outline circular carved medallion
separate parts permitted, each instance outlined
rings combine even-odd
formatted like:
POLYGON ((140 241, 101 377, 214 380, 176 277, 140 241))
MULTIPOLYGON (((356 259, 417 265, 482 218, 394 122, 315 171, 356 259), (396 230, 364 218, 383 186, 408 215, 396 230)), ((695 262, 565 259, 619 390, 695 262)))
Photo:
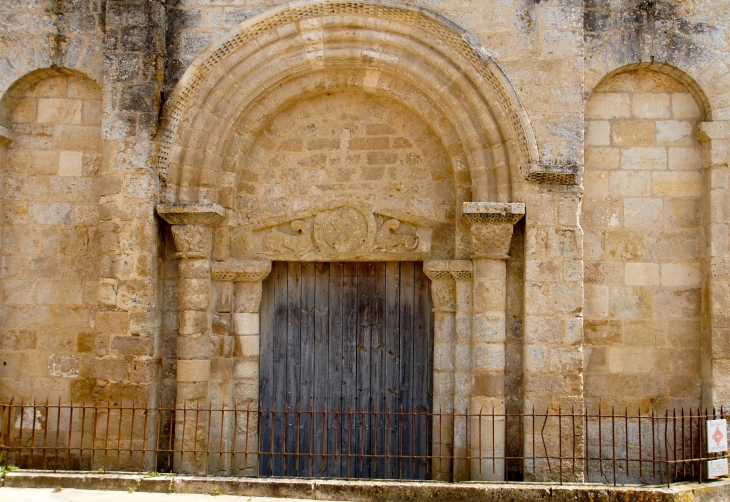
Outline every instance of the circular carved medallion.
POLYGON ((350 253, 358 250, 366 241, 368 237, 368 220, 360 211, 348 206, 343 206, 329 212, 317 214, 314 233, 316 242, 322 251, 328 251, 340 253, 350 253))

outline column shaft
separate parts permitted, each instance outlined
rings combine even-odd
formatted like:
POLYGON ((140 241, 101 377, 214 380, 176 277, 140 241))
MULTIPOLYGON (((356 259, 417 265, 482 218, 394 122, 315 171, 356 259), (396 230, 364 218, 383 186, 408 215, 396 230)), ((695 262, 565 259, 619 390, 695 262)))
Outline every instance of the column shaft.
MULTIPOLYGON (((504 414, 505 408, 504 382, 505 378, 505 350, 506 332, 505 323, 506 301, 506 261, 501 259, 482 259, 474 258, 472 341, 471 400, 470 407, 474 412, 504 414)), ((481 439, 479 434, 472 436, 471 447, 471 457, 505 456, 505 423, 503 418, 494 418, 494 425, 491 418, 476 418, 473 422, 474 430, 482 430, 481 439)), ((503 460, 475 459, 471 466, 471 479, 488 480, 504 480, 505 464, 503 460)))

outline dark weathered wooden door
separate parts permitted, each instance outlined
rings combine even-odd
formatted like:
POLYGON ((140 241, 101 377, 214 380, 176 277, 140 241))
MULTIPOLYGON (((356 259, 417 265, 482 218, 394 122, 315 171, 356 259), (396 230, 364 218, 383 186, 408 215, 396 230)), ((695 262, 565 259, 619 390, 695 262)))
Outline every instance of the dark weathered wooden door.
POLYGON ((426 460, 405 457, 425 457, 431 449, 431 419, 411 413, 430 413, 432 405, 433 318, 429 284, 421 263, 407 262, 348 263, 274 262, 272 274, 264 281, 261 316, 260 393, 261 409, 276 411, 262 413, 260 419, 260 445, 265 454, 260 456, 260 473, 269 476, 294 476, 428 479, 431 475, 426 460))

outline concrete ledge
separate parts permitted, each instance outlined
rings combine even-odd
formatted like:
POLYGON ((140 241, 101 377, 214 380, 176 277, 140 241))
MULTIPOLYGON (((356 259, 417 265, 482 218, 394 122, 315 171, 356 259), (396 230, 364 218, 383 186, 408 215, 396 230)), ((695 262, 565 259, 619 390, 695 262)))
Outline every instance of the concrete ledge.
POLYGON ((458 483, 399 481, 355 481, 266 478, 204 477, 165 475, 148 478, 143 474, 109 473, 49 472, 28 470, 10 472, 5 477, 4 486, 23 488, 66 488, 164 493, 191 493, 270 497, 308 498, 320 500, 383 501, 501 501, 526 502, 530 501, 579 502, 649 501, 664 502, 676 501, 689 502, 718 502, 730 500, 730 479, 705 483, 676 484, 671 487, 622 486, 618 487, 591 484, 549 485, 526 483, 503 484, 470 482, 458 483))
POLYGON ((124 474, 120 473, 108 474, 84 472, 85 473, 73 472, 20 471, 14 471, 6 474, 3 485, 9 487, 40 488, 53 488, 57 487, 66 488, 127 491, 130 489, 137 490, 143 475, 139 474, 124 474))

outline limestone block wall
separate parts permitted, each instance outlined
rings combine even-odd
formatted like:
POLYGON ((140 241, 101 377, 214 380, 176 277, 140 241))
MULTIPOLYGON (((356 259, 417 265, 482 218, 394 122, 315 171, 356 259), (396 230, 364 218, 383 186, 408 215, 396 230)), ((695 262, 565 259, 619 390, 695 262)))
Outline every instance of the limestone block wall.
MULTIPOLYGON (((73 75, 60 74, 39 81, 20 96, 10 114, 10 122, 15 138, 7 153, 3 191, 2 296, 5 323, 0 340, 0 377, 3 383, 0 393, 3 397, 47 398, 70 400, 88 379, 112 377, 117 371, 102 358, 95 361, 92 356, 118 350, 129 350, 126 345, 112 342, 111 338, 97 341, 93 317, 95 313, 98 279, 99 236, 98 229, 98 178, 101 162, 101 89, 89 79, 73 75)), ((97 328, 113 331, 112 324, 100 324, 97 328)))
POLYGON ((225 230, 218 231, 213 256, 240 258, 249 257, 252 250, 249 223, 256 223, 275 216, 308 209, 322 200, 332 199, 359 200, 407 214, 421 215, 436 221, 431 252, 435 256, 448 257, 469 252, 463 243, 457 253, 455 246, 455 228, 460 228, 460 204, 471 197, 470 185, 463 179, 457 181, 450 160, 440 139, 418 114, 389 98, 359 91, 348 90, 323 94, 309 99, 304 98, 282 112, 261 132, 251 146, 245 143, 245 135, 234 137, 224 164, 226 172, 218 189, 220 204, 238 210, 241 226, 231 230, 230 241, 225 230))
POLYGON ((698 406, 700 397, 700 327, 702 275, 700 265, 702 243, 701 212, 703 192, 702 152, 693 131, 701 118, 700 109, 694 97, 684 85, 668 76, 647 69, 621 73, 608 79, 595 90, 586 104, 586 159, 582 224, 585 230, 585 345, 586 397, 588 405, 615 406, 646 410, 651 407, 698 406))

